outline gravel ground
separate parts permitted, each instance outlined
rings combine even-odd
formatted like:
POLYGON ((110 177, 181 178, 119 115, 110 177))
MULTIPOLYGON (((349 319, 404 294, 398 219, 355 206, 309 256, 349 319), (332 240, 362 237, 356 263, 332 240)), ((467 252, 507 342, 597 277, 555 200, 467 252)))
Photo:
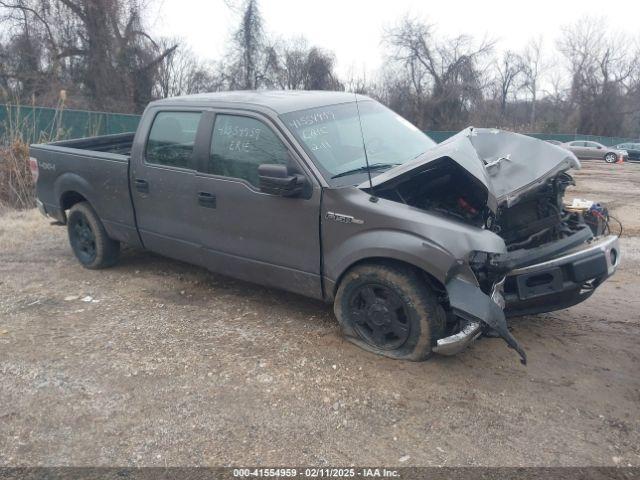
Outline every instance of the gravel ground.
POLYGON ((405 363, 371 355, 342 340, 330 308, 318 302, 211 274, 201 269, 136 250, 126 250, 119 265, 106 271, 86 271, 73 258, 63 228, 51 226, 36 211, 2 213, 0 223, 0 466, 99 466, 272 465, 541 466, 640 465, 640 295, 640 222, 640 164, 610 166, 594 162, 576 175, 581 185, 568 196, 587 196, 608 202, 631 236, 623 238, 623 267, 589 301, 568 310, 512 320, 513 332, 528 351, 529 365, 525 368, 500 339, 481 339, 456 358, 436 357, 425 363, 405 363))

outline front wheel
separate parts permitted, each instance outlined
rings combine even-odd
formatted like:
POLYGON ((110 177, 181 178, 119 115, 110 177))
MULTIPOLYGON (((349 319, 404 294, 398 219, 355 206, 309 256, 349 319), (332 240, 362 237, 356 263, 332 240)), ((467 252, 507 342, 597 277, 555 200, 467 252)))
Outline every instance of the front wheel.
POLYGON ((116 263, 119 256, 120 244, 109 237, 100 219, 88 202, 81 202, 74 205, 69 212, 67 224, 70 244, 76 257, 85 268, 92 269, 98 269, 110 267, 116 263))
POLYGON ((426 360, 430 355, 436 339, 443 337, 445 326, 445 313, 424 280, 416 271, 401 266, 376 264, 359 265, 347 273, 341 282, 336 295, 334 310, 346 338, 353 343, 371 352, 397 359, 416 361, 426 360))
POLYGON ((615 153, 611 152, 610 152, 605 155, 604 159, 606 163, 610 163, 611 164, 616 162, 617 160, 617 156, 615 153))

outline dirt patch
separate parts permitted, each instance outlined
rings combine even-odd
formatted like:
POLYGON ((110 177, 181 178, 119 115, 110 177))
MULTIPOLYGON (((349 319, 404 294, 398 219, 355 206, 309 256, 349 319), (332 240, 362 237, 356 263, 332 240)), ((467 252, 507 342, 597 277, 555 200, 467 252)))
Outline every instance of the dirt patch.
POLYGON ((640 236, 640 194, 640 163, 630 162, 621 165, 615 164, 611 165, 604 162, 594 161, 584 161, 582 170, 573 173, 577 185, 568 190, 566 198, 570 201, 573 197, 594 199, 605 203, 612 214, 623 222, 625 232, 629 235, 640 236))
MULTIPOLYGON (((69 251, 65 229, 51 226, 36 211, 4 213, 0 224, 0 465, 319 465, 376 464, 399 465, 640 465, 640 295, 640 237, 623 238, 623 268, 585 303, 568 310, 513 320, 513 332, 527 350, 530 364, 525 368, 500 339, 482 339, 456 358, 436 357, 425 363, 405 363, 371 355, 342 340, 330 308, 322 303, 211 274, 202 269, 128 248, 117 267, 99 272, 83 270, 69 251)), ((576 175, 580 186, 568 195, 607 201, 629 232, 638 233, 640 165, 607 166, 593 162, 576 175)))

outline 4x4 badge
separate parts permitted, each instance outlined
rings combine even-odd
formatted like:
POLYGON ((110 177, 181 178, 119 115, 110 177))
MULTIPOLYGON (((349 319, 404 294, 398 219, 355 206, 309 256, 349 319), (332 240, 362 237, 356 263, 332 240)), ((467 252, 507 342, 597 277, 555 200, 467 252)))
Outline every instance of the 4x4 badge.
POLYGON ((326 219, 335 221, 340 223, 349 224, 364 224, 364 220, 354 218, 353 216, 346 215, 333 212, 326 212, 326 219))

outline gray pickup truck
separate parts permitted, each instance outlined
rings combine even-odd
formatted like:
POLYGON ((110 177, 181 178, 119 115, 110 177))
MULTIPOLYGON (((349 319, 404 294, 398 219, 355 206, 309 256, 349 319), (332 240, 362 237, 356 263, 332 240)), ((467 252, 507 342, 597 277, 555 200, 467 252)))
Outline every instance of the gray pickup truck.
POLYGON ((404 119, 366 96, 337 92, 232 92, 197 95, 151 102, 136 132, 31 146, 31 167, 37 179, 38 204, 42 213, 67 226, 71 249, 86 268, 104 268, 116 263, 121 244, 142 248, 237 278, 332 302, 345 337, 369 351, 399 359, 424 360, 433 352, 454 355, 484 333, 500 336, 526 360, 525 352, 507 328, 506 318, 562 309, 583 301, 617 269, 620 257, 617 236, 594 236, 579 213, 565 209, 562 198, 573 178, 566 172, 581 165, 570 151, 535 139, 497 130, 468 128, 439 145, 404 119))

